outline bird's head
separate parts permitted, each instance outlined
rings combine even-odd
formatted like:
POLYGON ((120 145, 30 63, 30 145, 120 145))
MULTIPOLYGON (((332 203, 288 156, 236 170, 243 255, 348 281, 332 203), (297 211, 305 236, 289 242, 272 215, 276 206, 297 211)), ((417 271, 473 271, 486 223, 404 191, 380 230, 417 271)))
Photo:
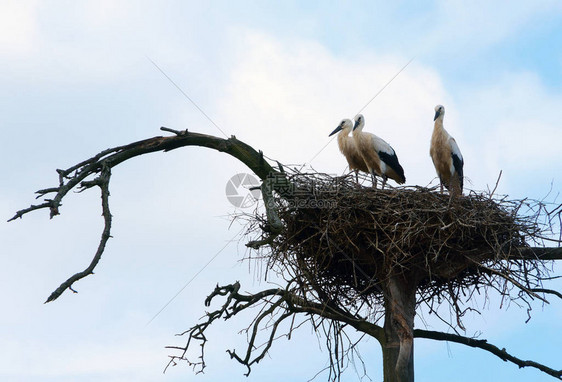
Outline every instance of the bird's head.
POLYGON ((329 136, 331 136, 339 132, 340 131, 346 131, 348 135, 349 133, 349 132, 353 126, 351 120, 347 119, 343 119, 340 123, 336 128, 329 136))
POLYGON ((364 116, 361 114, 359 114, 355 116, 354 121, 355 122, 353 128, 354 131, 357 130, 361 131, 364 125, 365 121, 364 116))
POLYGON ((444 116, 445 112, 444 106, 440 105, 436 105, 434 110, 435 110, 434 122, 437 118, 444 116))

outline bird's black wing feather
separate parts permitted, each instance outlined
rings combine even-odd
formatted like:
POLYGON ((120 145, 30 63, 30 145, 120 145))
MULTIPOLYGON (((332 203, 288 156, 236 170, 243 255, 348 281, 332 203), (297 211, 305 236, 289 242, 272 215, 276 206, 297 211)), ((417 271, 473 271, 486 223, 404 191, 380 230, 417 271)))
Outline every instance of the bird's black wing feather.
POLYGON ((459 178, 461 191, 463 188, 463 168, 464 162, 463 158, 458 156, 454 153, 452 151, 451 155, 455 171, 459 178))
POLYGON ((405 183, 405 177, 404 170, 400 164, 397 156, 395 153, 391 154, 388 153, 383 151, 379 151, 378 154, 380 158, 385 164, 391 168, 398 174, 401 179, 401 183, 405 183))

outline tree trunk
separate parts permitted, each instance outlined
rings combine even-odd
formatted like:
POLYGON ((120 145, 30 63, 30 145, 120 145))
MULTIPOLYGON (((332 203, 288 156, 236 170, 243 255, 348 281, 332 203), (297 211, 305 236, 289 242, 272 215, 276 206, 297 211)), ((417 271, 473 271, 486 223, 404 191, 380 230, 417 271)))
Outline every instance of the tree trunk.
POLYGON ((413 332, 413 326, 415 311, 415 282, 402 275, 391 276, 385 288, 385 317, 384 328, 385 340, 382 346, 383 356, 384 382, 414 382, 413 332))

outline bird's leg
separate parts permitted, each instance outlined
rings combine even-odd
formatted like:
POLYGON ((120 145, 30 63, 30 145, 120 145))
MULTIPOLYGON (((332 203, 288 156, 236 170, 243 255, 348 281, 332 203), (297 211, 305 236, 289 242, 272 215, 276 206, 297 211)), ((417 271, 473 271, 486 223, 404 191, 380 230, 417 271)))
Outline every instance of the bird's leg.
POLYGON ((358 187, 359 186, 358 175, 358 170, 355 170, 356 183, 358 187))
POLYGON ((373 188, 376 188, 377 186, 377 180, 375 174, 373 170, 371 170, 371 175, 373 186, 373 188))
POLYGON ((444 183, 440 182, 440 194, 443 194, 443 184, 444 183))
POLYGON ((382 188, 383 190, 385 186, 388 178, 387 176, 383 174, 382 177, 383 181, 382 184, 382 188))

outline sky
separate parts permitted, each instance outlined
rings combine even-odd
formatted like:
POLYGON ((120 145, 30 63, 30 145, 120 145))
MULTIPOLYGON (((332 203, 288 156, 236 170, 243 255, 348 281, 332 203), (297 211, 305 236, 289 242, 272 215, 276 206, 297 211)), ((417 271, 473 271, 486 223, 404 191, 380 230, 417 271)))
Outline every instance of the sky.
MULTIPOLYGON (((436 185, 435 172, 428 154, 435 104, 446 107, 445 127, 456 138, 465 159, 466 189, 480 191, 493 188, 502 172, 496 193, 559 202, 562 183, 562 4, 558 1, 472 1, 393 2, 383 1, 212 1, 0 1, 0 123, 4 137, 0 142, 0 212, 5 221, 20 209, 35 203, 33 191, 57 185, 56 168, 66 168, 107 148, 162 134, 160 126, 221 136, 224 130, 287 165, 307 165, 320 172, 344 174, 347 164, 328 134, 344 119, 362 111, 366 120, 365 130, 381 136, 394 147, 405 170, 408 185, 436 185), (153 65, 152 60, 213 120, 213 124, 153 65), (414 56, 412 63, 366 107, 367 102, 414 56)), ((247 378, 243 367, 229 358, 226 349, 244 350, 247 317, 219 323, 210 330, 205 374, 195 375, 187 365, 179 365, 162 374, 170 351, 164 346, 184 344, 184 339, 175 335, 196 324, 205 312, 203 301, 216 285, 241 281, 243 290, 255 292, 272 286, 260 279, 256 268, 241 260, 248 255, 239 234, 243 226, 231 220, 234 213, 252 211, 235 208, 225 196, 225 186, 231 177, 249 170, 224 154, 191 146, 168 153, 155 153, 126 162, 113 169, 110 203, 113 218, 112 237, 94 274, 73 285, 79 294, 66 293, 53 303, 43 304, 48 295, 69 276, 87 267, 95 251, 103 226, 97 189, 67 195, 59 216, 49 221, 48 211, 37 211, 18 221, 0 224, 0 285, 4 293, 0 329, 0 379, 8 381, 190 381, 307 381, 326 366, 327 352, 309 327, 302 327, 290 341, 281 338, 247 378), (156 314, 179 292, 160 314, 156 314)), ((514 305, 499 310, 500 302, 492 297, 480 314, 466 318, 467 336, 478 334, 515 355, 561 369, 559 351, 562 346, 562 304, 554 299, 550 305, 533 304, 532 319, 526 324, 527 311, 514 305)), ((488 353, 454 344, 415 340, 415 371, 417 381, 455 380, 460 381, 549 381, 553 378, 532 369, 520 369, 488 353)), ((382 381, 382 360, 378 343, 371 339, 360 344, 368 375, 375 381, 382 381)), ((430 330, 447 330, 432 318, 425 317, 430 330)), ((360 380, 352 370, 347 370, 344 381, 360 380)), ((426 328, 418 318, 415 326, 426 328)), ((562 290, 560 281, 551 284, 562 290)))

